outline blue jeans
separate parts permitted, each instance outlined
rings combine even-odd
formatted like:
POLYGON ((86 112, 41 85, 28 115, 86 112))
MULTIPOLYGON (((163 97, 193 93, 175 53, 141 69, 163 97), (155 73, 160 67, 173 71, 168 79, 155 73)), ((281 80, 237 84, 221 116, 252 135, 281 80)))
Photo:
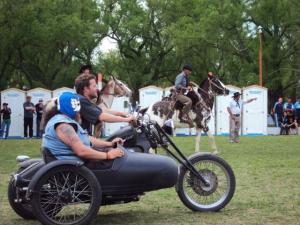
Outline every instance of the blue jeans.
POLYGON ((283 118, 282 114, 279 114, 275 113, 275 123, 276 127, 281 127, 281 123, 283 122, 283 118))
POLYGON ((3 136, 4 130, 6 127, 5 134, 5 138, 7 138, 9 134, 9 130, 11 122, 11 120, 9 119, 3 119, 1 126, 0 137, 1 139, 3 136))

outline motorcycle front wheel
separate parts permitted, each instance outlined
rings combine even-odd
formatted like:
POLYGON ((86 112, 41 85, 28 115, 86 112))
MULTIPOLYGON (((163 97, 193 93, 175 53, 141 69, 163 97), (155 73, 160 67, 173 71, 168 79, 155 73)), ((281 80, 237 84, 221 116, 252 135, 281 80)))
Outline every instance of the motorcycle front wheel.
POLYGON ((225 207, 230 201, 235 191, 235 177, 233 171, 230 166, 226 161, 219 157, 214 155, 208 154, 193 154, 188 160, 192 163, 195 168, 210 185, 204 185, 204 183, 185 167, 181 166, 178 183, 176 189, 179 197, 186 207, 194 211, 200 211, 204 212, 209 211, 218 211, 225 207))

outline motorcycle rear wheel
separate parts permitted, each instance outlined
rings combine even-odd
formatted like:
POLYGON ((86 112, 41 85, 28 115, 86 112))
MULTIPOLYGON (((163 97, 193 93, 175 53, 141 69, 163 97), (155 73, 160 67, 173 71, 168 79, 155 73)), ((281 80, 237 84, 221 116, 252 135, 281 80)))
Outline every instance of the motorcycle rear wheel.
POLYGON ((32 196, 31 203, 35 215, 42 224, 47 225, 84 225, 89 224, 96 215, 100 207, 102 194, 100 185, 95 176, 91 171, 84 166, 79 167, 65 165, 56 167, 46 172, 38 181, 35 187, 35 191, 32 196))

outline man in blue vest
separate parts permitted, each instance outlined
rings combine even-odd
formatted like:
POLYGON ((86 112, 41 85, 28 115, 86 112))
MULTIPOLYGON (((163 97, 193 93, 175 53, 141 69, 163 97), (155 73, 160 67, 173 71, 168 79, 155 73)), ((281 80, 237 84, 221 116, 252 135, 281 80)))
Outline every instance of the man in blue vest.
POLYGON ((111 160, 124 155, 124 151, 115 145, 124 141, 120 138, 116 138, 110 142, 102 140, 89 136, 79 123, 80 121, 80 116, 79 112, 81 107, 79 97, 75 94, 69 92, 65 92, 58 97, 58 98, 51 107, 51 105, 45 107, 46 119, 43 124, 45 132, 43 137, 42 146, 44 150, 48 150, 55 159, 70 160, 77 160, 81 161, 86 160, 111 160), (91 147, 103 149, 98 152, 91 147), (109 151, 104 151, 105 148, 109 148, 109 151))

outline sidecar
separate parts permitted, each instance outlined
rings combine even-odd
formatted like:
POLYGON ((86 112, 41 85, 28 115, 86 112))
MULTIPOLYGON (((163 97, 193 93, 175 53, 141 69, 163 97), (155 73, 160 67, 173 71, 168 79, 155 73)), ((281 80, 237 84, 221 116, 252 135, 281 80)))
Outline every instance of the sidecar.
POLYGON ((172 159, 166 156, 138 153, 126 148, 124 157, 113 160, 91 161, 55 160, 55 158, 47 149, 43 149, 43 159, 32 159, 21 157, 18 158, 19 164, 19 169, 12 176, 9 185, 8 194, 9 202, 16 213, 25 219, 37 219, 43 224, 88 224, 96 215, 101 205, 105 205, 125 203, 139 200, 140 196, 149 191, 171 187, 175 185, 178 179, 178 164, 172 159))

